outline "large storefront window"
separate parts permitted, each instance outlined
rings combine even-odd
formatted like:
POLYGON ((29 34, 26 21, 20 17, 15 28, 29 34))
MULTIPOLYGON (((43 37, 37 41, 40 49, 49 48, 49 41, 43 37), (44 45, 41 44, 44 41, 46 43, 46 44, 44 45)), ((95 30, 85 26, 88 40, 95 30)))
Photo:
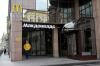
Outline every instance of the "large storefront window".
MULTIPOLYGON (((23 32, 22 35, 23 43, 22 41, 23 46, 24 46, 26 39, 31 45, 31 50, 28 52, 29 56, 52 56, 53 55, 52 42, 52 29, 43 29, 33 28, 35 29, 27 28, 23 28, 23 32)), ((24 56, 26 52, 23 47, 23 51, 22 49, 23 53, 24 56)))
POLYGON ((61 17, 59 22, 64 24, 69 22, 73 20, 74 16, 74 14, 73 10, 74 12, 73 8, 61 8, 60 13, 60 17, 61 17))
POLYGON ((73 20, 74 17, 73 8, 60 8, 60 15, 61 19, 60 17, 60 23, 67 23, 73 20))
POLYGON ((81 4, 80 5, 80 17, 93 17, 92 4, 92 0, 88 0, 90 1, 84 4, 85 5, 81 4))
POLYGON ((36 0, 36 4, 33 6, 36 8, 32 9, 25 9, 24 7, 23 12, 23 21, 29 22, 40 23, 48 23, 49 21, 49 17, 48 12, 49 14, 48 9, 50 5, 49 0, 36 0), (42 3, 42 8, 41 6, 42 3))
POLYGON ((37 10, 25 9, 23 9, 23 21, 27 22, 40 23, 48 23, 48 14, 47 16, 48 12, 47 11, 37 10))
POLYGON ((50 4, 51 4, 49 8, 49 17, 50 19, 49 20, 53 23, 64 24, 69 22, 73 20, 74 16, 74 1, 69 0, 63 1, 65 0, 60 1, 62 0, 53 0, 55 1, 49 0, 51 1, 50 4), (56 17, 55 19, 53 18, 56 17))

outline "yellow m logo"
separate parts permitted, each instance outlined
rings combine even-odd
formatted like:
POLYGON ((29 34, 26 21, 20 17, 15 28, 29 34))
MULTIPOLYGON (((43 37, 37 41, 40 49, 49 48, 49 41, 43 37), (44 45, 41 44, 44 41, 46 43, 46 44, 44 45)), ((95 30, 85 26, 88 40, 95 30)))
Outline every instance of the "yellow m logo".
POLYGON ((22 5, 20 4, 12 4, 12 12, 17 12, 18 14, 18 12, 22 13, 22 5))

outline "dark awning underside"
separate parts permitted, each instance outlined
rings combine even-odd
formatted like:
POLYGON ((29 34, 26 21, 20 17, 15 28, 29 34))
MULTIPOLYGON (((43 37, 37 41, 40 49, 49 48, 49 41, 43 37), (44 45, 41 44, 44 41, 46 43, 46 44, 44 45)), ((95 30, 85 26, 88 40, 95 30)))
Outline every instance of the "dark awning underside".
POLYGON ((69 8, 73 7, 74 3, 74 0, 50 0, 50 4, 56 7, 58 6, 62 8, 69 8))
MULTIPOLYGON (((52 5, 56 7, 58 7, 58 6, 62 8, 69 8, 74 7, 75 0, 49 0, 51 5, 52 5)), ((89 2, 90 1, 92 0, 79 0, 79 2, 80 6, 81 6, 89 2)))

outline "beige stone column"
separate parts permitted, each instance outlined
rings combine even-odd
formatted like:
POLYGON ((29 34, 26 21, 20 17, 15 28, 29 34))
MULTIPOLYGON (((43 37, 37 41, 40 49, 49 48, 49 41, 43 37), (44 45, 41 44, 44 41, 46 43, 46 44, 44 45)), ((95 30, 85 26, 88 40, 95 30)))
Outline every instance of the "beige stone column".
POLYGON ((90 22, 91 26, 91 38, 90 38, 92 41, 91 40, 92 44, 92 55, 96 55, 96 43, 95 34, 95 30, 94 32, 95 28, 94 23, 95 21, 91 19, 91 24, 90 22))
POLYGON ((79 17, 79 0, 75 0, 75 17, 78 21, 79 17))
POLYGON ((11 60, 13 61, 17 61, 22 60, 22 23, 21 23, 19 18, 17 16, 17 14, 13 16, 12 20, 11 33, 11 44, 10 42, 11 46, 11 60))
POLYGON ((58 42, 58 28, 56 26, 53 30, 53 56, 55 57, 59 57, 59 53, 58 42))
MULTIPOLYGON (((21 23, 22 17, 22 12, 21 14, 19 10, 18 12, 11 12, 10 16, 11 20, 10 18, 11 22, 11 34, 10 47, 10 55, 11 61, 18 61, 22 60, 22 21, 21 23)), ((11 5, 12 7, 12 4, 20 4, 20 6, 22 2, 20 1, 22 0, 12 0, 11 5)), ((12 11, 12 8, 11 9, 12 11)))
POLYGON ((9 3, 11 6, 8 7, 11 8, 10 15, 11 27, 10 40, 10 57, 12 61, 17 61, 22 60, 22 21, 21 23, 22 19, 22 14, 20 9, 21 9, 20 7, 19 9, 19 5, 23 6, 21 7, 27 9, 35 9, 36 7, 36 0, 24 0, 26 1, 22 0, 11 0, 11 3, 9 3), (18 5, 16 6, 18 7, 15 6, 13 8, 13 5, 18 5))
POLYGON ((96 43, 97 55, 97 59, 100 59, 100 0, 92 0, 93 2, 92 1, 93 7, 93 14, 95 21, 95 31, 96 39, 96 43))

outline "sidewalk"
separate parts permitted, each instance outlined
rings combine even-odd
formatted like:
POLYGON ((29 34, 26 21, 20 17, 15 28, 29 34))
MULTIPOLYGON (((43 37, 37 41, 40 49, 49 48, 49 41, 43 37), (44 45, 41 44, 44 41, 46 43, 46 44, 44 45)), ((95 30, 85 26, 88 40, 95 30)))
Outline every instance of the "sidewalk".
POLYGON ((48 65, 53 66, 51 65, 55 66, 59 66, 73 64, 85 64, 88 63, 86 64, 93 63, 100 63, 100 60, 95 60, 83 61, 70 59, 64 58, 53 58, 43 57, 39 57, 26 60, 23 61, 11 62, 8 56, 3 54, 0 56, 0 66, 8 66, 6 65, 13 66, 50 66, 48 65))

